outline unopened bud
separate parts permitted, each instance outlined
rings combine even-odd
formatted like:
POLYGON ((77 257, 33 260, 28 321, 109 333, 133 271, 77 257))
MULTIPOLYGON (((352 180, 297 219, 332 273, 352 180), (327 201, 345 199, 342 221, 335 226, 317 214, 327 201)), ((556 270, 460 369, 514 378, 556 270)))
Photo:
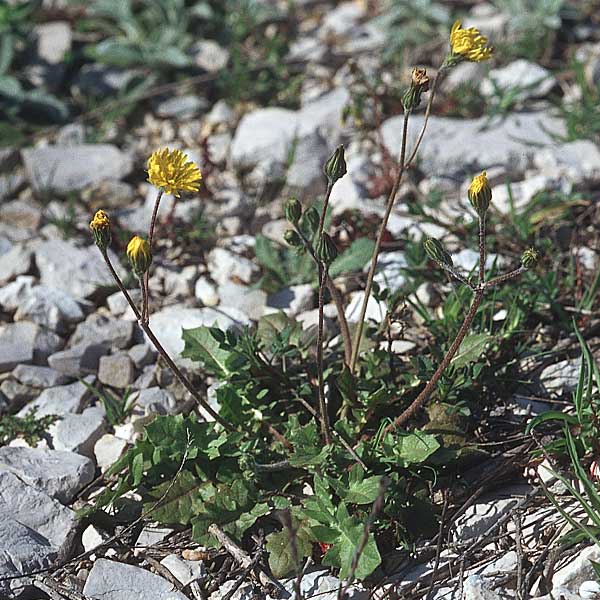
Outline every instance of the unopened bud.
POLYGON ((330 264, 337 258, 338 252, 335 243, 327 233, 323 233, 317 242, 316 251, 317 258, 325 264, 330 264))
POLYGON ((96 245, 104 252, 111 243, 111 237, 110 220, 107 214, 102 210, 98 210, 95 214, 93 219, 90 223, 89 226, 92 231, 96 245))
POLYGON ((149 268, 152 262, 152 256, 149 243, 141 237, 136 235, 130 241, 126 249, 126 253, 130 263, 135 274, 139 277, 145 273, 149 268))
POLYGON ((410 86, 405 93, 402 100, 405 110, 412 110, 420 105, 422 93, 429 89, 429 79, 424 68, 414 68, 411 75, 411 82, 410 86))
POLYGON ((336 181, 344 176, 347 173, 344 150, 344 145, 339 145, 325 164, 323 170, 328 179, 330 184, 333 185, 336 181))
POLYGON ((492 192, 488 182, 487 176, 484 170, 480 175, 474 177, 468 189, 468 197, 471 204, 481 218, 484 216, 489 207, 492 196, 492 192))
POLYGON ((303 246, 302 240, 299 234, 295 230, 289 229, 284 232, 284 240, 291 246, 297 248, 303 246))
POLYGON ((302 219, 303 230, 306 234, 307 231, 309 236, 310 237, 314 236, 319 226, 320 217, 317 209, 313 205, 304 212, 302 219))
POLYGON ((522 266, 526 269, 531 269, 535 267, 539 261, 540 257, 539 253, 532 246, 524 251, 521 257, 521 262, 522 266))
POLYGON ((302 215, 302 207, 299 201, 295 198, 290 198, 287 202, 285 206, 285 215, 287 220, 291 223, 295 225, 298 223, 302 215))
POLYGON ((437 239, 428 237, 423 243, 424 248, 428 256, 436 263, 450 267, 453 267, 453 260, 442 244, 437 239))

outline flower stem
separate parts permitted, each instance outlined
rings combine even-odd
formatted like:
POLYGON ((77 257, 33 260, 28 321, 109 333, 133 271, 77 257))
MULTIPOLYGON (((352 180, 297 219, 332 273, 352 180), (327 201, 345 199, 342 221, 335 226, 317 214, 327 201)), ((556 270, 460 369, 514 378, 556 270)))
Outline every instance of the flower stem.
MULTIPOLYGON (((154 204, 148 236, 148 241, 150 248, 151 253, 152 249, 154 235, 160 203, 163 193, 163 189, 159 188, 156 199, 154 204)), ((142 314, 147 323, 149 319, 149 272, 147 271, 143 276, 142 290, 143 302, 144 302, 142 314)))
POLYGON ((107 252, 101 250, 101 253, 108 268, 119 289, 123 294, 138 320, 139 325, 155 347, 157 351, 180 382, 204 410, 217 422, 229 431, 234 431, 234 428, 217 413, 198 393, 192 384, 189 380, 176 365, 150 328, 148 323, 143 320, 142 315, 130 295, 113 266, 107 252))
POLYGON ((485 214, 481 215, 478 215, 479 227, 479 285, 482 286, 485 280, 486 247, 485 214))

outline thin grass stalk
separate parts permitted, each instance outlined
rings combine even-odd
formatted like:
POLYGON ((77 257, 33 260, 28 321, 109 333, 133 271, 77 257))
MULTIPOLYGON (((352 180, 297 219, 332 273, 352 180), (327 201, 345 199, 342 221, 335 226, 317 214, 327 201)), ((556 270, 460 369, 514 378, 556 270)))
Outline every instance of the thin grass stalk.
POLYGON ((198 393, 192 384, 189 380, 176 365, 155 335, 147 323, 142 319, 142 315, 130 295, 113 266, 107 252, 101 250, 101 253, 108 268, 119 289, 123 294, 134 313, 143 331, 148 337, 160 355, 180 382, 204 410, 217 422, 230 432, 236 430, 216 412, 198 393))

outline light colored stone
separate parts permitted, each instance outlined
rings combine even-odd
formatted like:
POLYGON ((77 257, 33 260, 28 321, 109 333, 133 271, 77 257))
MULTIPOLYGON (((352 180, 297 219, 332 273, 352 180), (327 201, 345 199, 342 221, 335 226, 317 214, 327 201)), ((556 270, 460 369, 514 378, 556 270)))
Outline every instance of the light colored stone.
POLYGON ((224 248, 216 247, 211 250, 207 257, 208 267, 212 278, 217 284, 221 285, 231 280, 249 284, 252 280, 254 275, 258 273, 258 268, 254 262, 229 250, 224 248))
POLYGON ((65 452, 43 449, 1 447, 0 452, 0 471, 7 471, 13 473, 21 480, 62 503, 68 503, 79 490, 92 481, 94 474, 94 466, 91 460, 70 452, 65 452))
POLYGON ((89 524, 88 527, 82 532, 81 542, 85 552, 88 552, 93 550, 105 542, 110 537, 107 533, 103 532, 94 526, 89 524))
POLYGON ((293 147, 293 159, 287 173, 287 184, 294 193, 298 194, 300 198, 317 195, 324 192, 326 185, 326 179, 323 173, 323 166, 331 154, 332 150, 326 140, 316 131, 300 138, 293 147))
MULTIPOLYGON (((72 384, 45 389, 32 403, 24 407, 18 414, 20 417, 24 417, 32 408, 36 408, 36 415, 39 417, 49 415, 62 415, 81 412, 84 401, 89 397, 89 392, 84 383, 78 381, 72 384)), ((94 378, 90 376, 83 380, 89 384, 93 384, 94 378)))
POLYGON ((21 245, 15 245, 7 252, 0 255, 0 287, 18 276, 27 274, 31 270, 32 254, 32 250, 21 245))
POLYGON ((164 118, 190 119, 197 116, 202 111, 208 107, 208 103, 206 99, 193 94, 187 94, 180 96, 174 96, 166 99, 158 103, 155 110, 157 115, 164 118))
POLYGON ((210 73, 214 73, 219 71, 227 65, 229 58, 229 51, 215 41, 210 39, 204 39, 196 42, 191 46, 189 52, 195 65, 196 66, 210 73))
POLYGON ((541 150, 534 155, 534 165, 546 175, 551 177, 564 176, 575 185, 586 182, 597 183, 600 179, 600 150, 596 144, 589 140, 578 140, 541 150))
POLYGON ((545 97, 557 84, 556 78, 550 71, 535 63, 524 59, 518 59, 503 67, 490 70, 486 79, 481 82, 480 89, 483 96, 492 97, 496 95, 495 86, 502 92, 512 92, 515 88, 519 90, 514 99, 522 101, 532 98, 545 97))
MULTIPOLYGON (((358 321, 364 297, 364 291, 350 293, 348 306, 346 308, 345 312, 348 322, 356 322, 358 321)), ((372 320, 378 323, 382 321, 385 316, 387 311, 387 307, 385 302, 378 302, 371 296, 368 301, 365 316, 365 320, 372 320)))
POLYGON ((99 440, 103 433, 105 428, 105 413, 103 408, 96 406, 84 410, 81 414, 65 414, 57 421, 50 426, 49 431, 52 438, 53 447, 58 450, 64 450, 81 454, 90 458, 94 458, 94 445, 99 440))
POLYGON ((40 327, 36 324, 24 321, 0 326, 0 373, 10 371, 19 364, 41 363, 51 354, 63 346, 64 342, 55 334, 40 327))
POLYGON ((98 370, 99 362, 101 357, 109 352, 110 348, 106 345, 86 342, 82 342, 65 350, 63 350, 55 353, 48 357, 48 364, 57 371, 66 375, 76 378, 87 374, 94 373, 98 370))
POLYGON ((133 363, 127 354, 123 353, 101 356, 99 361, 98 372, 98 377, 99 381, 106 385, 121 389, 127 388, 133 381, 135 377, 135 368, 133 363))
POLYGON ((85 316, 81 307, 74 297, 64 291, 42 285, 32 287, 24 301, 18 308, 14 316, 14 321, 31 321, 58 333, 65 333, 69 327, 83 320, 85 316))
MULTIPOLYGON (((83 248, 79 248, 64 240, 50 240, 39 244, 35 250, 35 260, 41 276, 41 284, 67 292, 76 298, 85 298, 97 292, 99 288, 107 286, 114 287, 114 282, 97 248, 91 244, 83 248)), ((125 278, 126 273, 117 256, 109 250, 109 254, 114 267, 121 277, 125 278)))
MULTIPOLYGON (((419 151, 419 157, 422 171, 442 175, 462 174, 468 168, 470 172, 487 169, 499 165, 504 167, 510 172, 523 172, 531 165, 534 156, 540 152, 543 147, 554 147, 558 145, 553 136, 563 136, 566 132, 564 121, 544 111, 512 114, 488 123, 488 116, 475 119, 459 119, 444 117, 431 117, 419 151)), ((402 116, 387 119, 382 126, 383 141, 394 157, 399 151, 402 135, 402 116)), ((423 124, 423 117, 415 114, 409 122, 409 148, 413 145, 423 124)))
POLYGON ((12 372, 13 377, 23 384, 41 388, 48 388, 63 385, 68 383, 71 378, 48 367, 29 365, 18 365, 12 372))
POLYGON ((70 344, 75 345, 83 342, 109 345, 111 347, 115 349, 121 349, 128 348, 131 343, 134 333, 134 326, 133 322, 114 319, 107 315, 102 313, 93 313, 87 317, 85 321, 81 323, 77 326, 70 339, 70 344))
POLYGON ((574 359, 567 359, 548 366, 543 369, 539 376, 540 381, 547 393, 556 394, 570 393, 575 390, 577 386, 581 367, 581 357, 574 359))
POLYGON ((155 360, 157 352, 153 347, 147 344, 137 344, 129 349, 128 354, 130 358, 138 369, 146 366, 152 364, 155 360))
POLYGON ((480 536, 500 518, 510 511, 518 502, 518 498, 499 498, 488 501, 484 501, 476 503, 468 507, 464 513, 456 520, 456 524, 454 532, 454 539, 456 542, 469 540, 480 536))
POLYGON ((295 316, 299 313, 308 310, 313 307, 314 302, 315 290, 311 284, 301 284, 284 288, 273 294, 270 294, 267 299, 267 309, 274 309, 274 311, 282 310, 290 316, 295 316))
POLYGON ((221 307, 232 307, 240 311, 250 319, 254 320, 258 320, 264 313, 267 297, 267 293, 259 289, 255 289, 228 281, 219 286, 218 291, 221 307))
POLYGON ((105 179, 120 179, 128 175, 132 171, 133 163, 131 156, 121 151, 115 146, 104 144, 85 144, 78 146, 45 146, 22 149, 22 157, 30 182, 36 191, 52 190, 62 193, 83 189, 88 186, 96 184, 105 179))
MULTIPOLYGON (((479 253, 469 248, 465 248, 458 252, 451 254, 455 267, 468 273, 479 267, 479 253)), ((506 262, 496 254, 491 253, 486 256, 485 266, 486 270, 491 269, 495 262, 499 266, 503 266, 506 262)))
POLYGON ((176 407, 176 401, 173 395, 167 390, 162 389, 158 387, 149 387, 151 388, 142 389, 134 398, 135 401, 133 415, 144 416, 159 414, 163 415, 173 413, 176 407))
POLYGON ((512 209, 519 211, 523 210, 532 200, 536 195, 544 191, 552 191, 559 190, 565 193, 570 193, 572 188, 572 183, 562 177, 557 177, 557 171, 552 175, 540 174, 530 177, 523 181, 506 184, 496 185, 492 187, 493 207, 503 214, 510 215, 512 209))
POLYGON ((128 447, 127 441, 108 433, 101 436, 95 444, 94 447, 94 455, 98 466, 103 473, 114 464, 118 460, 128 447))
POLYGON ((33 276, 18 276, 16 280, 0 288, 0 305, 7 311, 15 311, 29 296, 31 289, 35 282, 35 278, 33 276))
POLYGON ((201 579, 206 576, 206 570, 202 561, 191 561, 182 559, 174 554, 168 554, 161 562, 183 585, 187 585, 193 581, 201 579))
POLYGON ((195 288, 195 296, 204 306, 211 307, 216 306, 219 302, 219 298, 216 286, 209 281, 206 277, 202 276, 196 281, 195 288))
POLYGON ((578 591, 579 587, 586 581, 595 580, 595 572, 591 561, 599 562, 600 558, 600 549, 593 545, 580 551, 577 555, 559 563, 552 578, 552 583, 553 589, 560 588, 564 588, 574 593, 578 591))
POLYGON ((100 600, 147 600, 151 598, 155 600, 188 600, 185 595, 177 591, 171 583, 159 576, 141 568, 131 565, 101 558, 96 560, 83 589, 84 596, 100 600))

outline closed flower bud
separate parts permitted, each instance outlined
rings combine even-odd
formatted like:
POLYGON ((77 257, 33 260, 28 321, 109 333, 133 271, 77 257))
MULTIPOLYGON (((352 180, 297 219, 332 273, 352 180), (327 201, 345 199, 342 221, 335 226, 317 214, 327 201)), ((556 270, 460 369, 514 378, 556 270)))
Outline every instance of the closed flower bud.
POLYGON ((285 206, 285 215, 287 220, 291 223, 295 225, 298 223, 302 215, 302 207, 299 201, 295 198, 290 198, 285 206))
POLYGON ((152 256, 149 243, 141 237, 136 235, 130 241, 126 249, 126 253, 130 263, 135 274, 139 277, 145 273, 149 268, 152 262, 152 256))
POLYGON ((484 171, 473 179, 468 189, 468 197, 471 204, 481 218, 484 216, 489 207, 492 196, 492 192, 487 179, 486 172, 484 171))
POLYGON ((531 269, 535 267, 539 261, 540 257, 539 253, 532 247, 531 247, 524 251, 521 257, 521 262, 522 266, 526 269, 531 269))
POLYGON ((320 218, 318 210, 314 206, 310 206, 304 213, 302 219, 303 231, 311 237, 315 235, 319 225, 320 218))
POLYGON ((107 214, 102 210, 98 210, 95 214, 93 219, 89 225, 94 237, 95 242, 100 249, 103 253, 111 243, 111 237, 110 220, 107 214))
POLYGON ((403 105, 406 110, 412 110, 420 105, 422 93, 428 90, 430 81, 425 69, 421 68, 413 68, 411 79, 411 84, 403 96, 403 105))
POLYGON ((444 265, 449 267, 453 267, 453 262, 451 257, 442 244, 436 238, 427 238, 423 243, 424 248, 428 256, 434 261, 439 264, 444 265))
POLYGON ((345 159, 344 146, 340 144, 325 164, 323 170, 328 179, 330 184, 333 185, 336 181, 344 176, 347 172, 345 159))
POLYGON ((284 240, 291 246, 297 248, 303 246, 302 240, 299 234, 295 230, 289 229, 284 232, 284 240))
POLYGON ((325 264, 330 264, 337 258, 338 252, 335 243, 327 233, 323 233, 317 242, 316 251, 317 258, 325 264))

